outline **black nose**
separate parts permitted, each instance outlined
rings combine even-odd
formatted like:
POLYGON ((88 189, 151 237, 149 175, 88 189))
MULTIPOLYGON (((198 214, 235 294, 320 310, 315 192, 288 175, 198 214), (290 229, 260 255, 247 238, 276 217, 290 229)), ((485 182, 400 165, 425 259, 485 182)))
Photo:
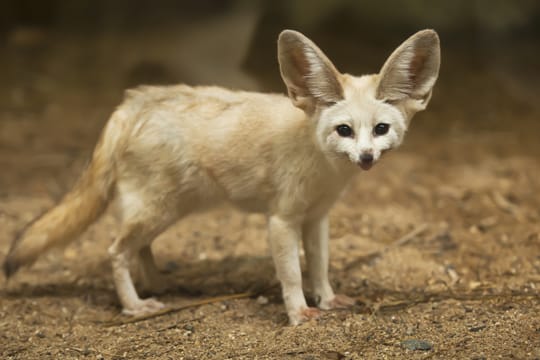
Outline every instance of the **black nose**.
POLYGON ((360 161, 363 163, 372 163, 373 161, 373 155, 369 153, 364 153, 360 155, 360 161))

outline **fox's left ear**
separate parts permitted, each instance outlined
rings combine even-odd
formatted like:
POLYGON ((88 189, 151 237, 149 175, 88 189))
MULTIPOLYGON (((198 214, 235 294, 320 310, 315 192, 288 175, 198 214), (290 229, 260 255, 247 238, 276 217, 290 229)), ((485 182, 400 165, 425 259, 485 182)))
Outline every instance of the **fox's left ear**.
POLYGON ((281 75, 287 87, 289 96, 294 105, 309 113, 313 111, 317 106, 325 106, 339 101, 343 99, 343 90, 339 80, 340 74, 331 62, 319 48, 314 43, 301 33, 291 30, 285 30, 279 35, 278 42, 278 58, 280 67, 281 75))
POLYGON ((425 109, 431 97, 432 90, 439 74, 440 60, 440 42, 437 33, 432 30, 422 30, 413 35, 398 47, 391 55, 382 67, 379 76, 379 82, 376 94, 377 98, 394 104, 403 106, 405 111, 411 116, 416 112, 425 109))

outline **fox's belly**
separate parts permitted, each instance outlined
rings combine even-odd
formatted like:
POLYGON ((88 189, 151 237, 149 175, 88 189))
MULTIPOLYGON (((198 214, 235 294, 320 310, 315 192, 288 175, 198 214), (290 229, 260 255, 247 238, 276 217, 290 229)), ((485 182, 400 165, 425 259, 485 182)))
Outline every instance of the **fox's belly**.
MULTIPOLYGON (((213 193, 218 195, 224 201, 229 203, 240 210, 247 212, 254 212, 261 213, 268 212, 276 195, 276 188, 273 184, 272 178, 268 174, 268 170, 259 166, 252 166, 248 167, 243 164, 229 164, 225 167, 205 167, 204 172, 207 182, 212 184, 213 193)), ((224 160, 221 164, 226 163, 224 160)))

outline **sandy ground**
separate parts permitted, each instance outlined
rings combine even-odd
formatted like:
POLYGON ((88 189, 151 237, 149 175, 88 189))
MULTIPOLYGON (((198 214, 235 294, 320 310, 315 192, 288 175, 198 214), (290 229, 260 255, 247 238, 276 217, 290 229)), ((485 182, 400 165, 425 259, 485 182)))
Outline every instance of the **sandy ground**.
MULTIPOLYGON (((158 297, 177 308, 210 298, 211 302, 134 323, 125 323, 114 291, 106 249, 118 230, 114 207, 78 240, 64 249, 54 251, 0 286, 0 357, 6 359, 229 359, 374 359, 395 358, 540 359, 540 220, 539 109, 530 99, 538 91, 533 80, 515 83, 519 75, 470 67, 466 60, 444 70, 430 109, 416 118, 404 146, 368 172, 360 173, 331 213, 331 279, 336 289, 358 299, 358 306, 350 310, 325 312, 321 319, 295 327, 289 327, 267 248, 264 216, 242 214, 227 208, 184 219, 153 242, 159 265, 170 277, 170 288, 158 297), (411 350, 409 340, 425 341, 423 350, 411 350), (240 299, 222 300, 230 294, 240 294, 240 299)), ((4 258, 15 232, 52 205, 67 191, 86 161, 107 117, 121 97, 121 89, 141 76, 167 77, 168 72, 154 63, 144 62, 137 67, 128 61, 108 63, 106 53, 114 42, 86 42, 84 48, 78 39, 52 37, 6 47, 1 61, 7 81, 0 85, 3 94, 0 119, 0 259, 4 258)), ((448 55, 444 64, 457 64, 457 56, 448 55)), ((125 58, 130 59, 128 43, 125 58)))

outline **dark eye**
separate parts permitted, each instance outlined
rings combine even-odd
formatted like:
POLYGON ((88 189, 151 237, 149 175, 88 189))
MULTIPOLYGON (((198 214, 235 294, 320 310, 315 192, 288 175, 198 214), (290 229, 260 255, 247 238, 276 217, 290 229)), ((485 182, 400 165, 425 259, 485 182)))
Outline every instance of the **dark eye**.
POLYGON ((374 127, 373 131, 375 135, 383 135, 387 133, 389 131, 390 125, 385 123, 379 123, 374 127))
POLYGON ((353 132, 350 126, 346 125, 340 125, 336 127, 336 129, 337 133, 342 137, 348 137, 352 136, 353 132))

